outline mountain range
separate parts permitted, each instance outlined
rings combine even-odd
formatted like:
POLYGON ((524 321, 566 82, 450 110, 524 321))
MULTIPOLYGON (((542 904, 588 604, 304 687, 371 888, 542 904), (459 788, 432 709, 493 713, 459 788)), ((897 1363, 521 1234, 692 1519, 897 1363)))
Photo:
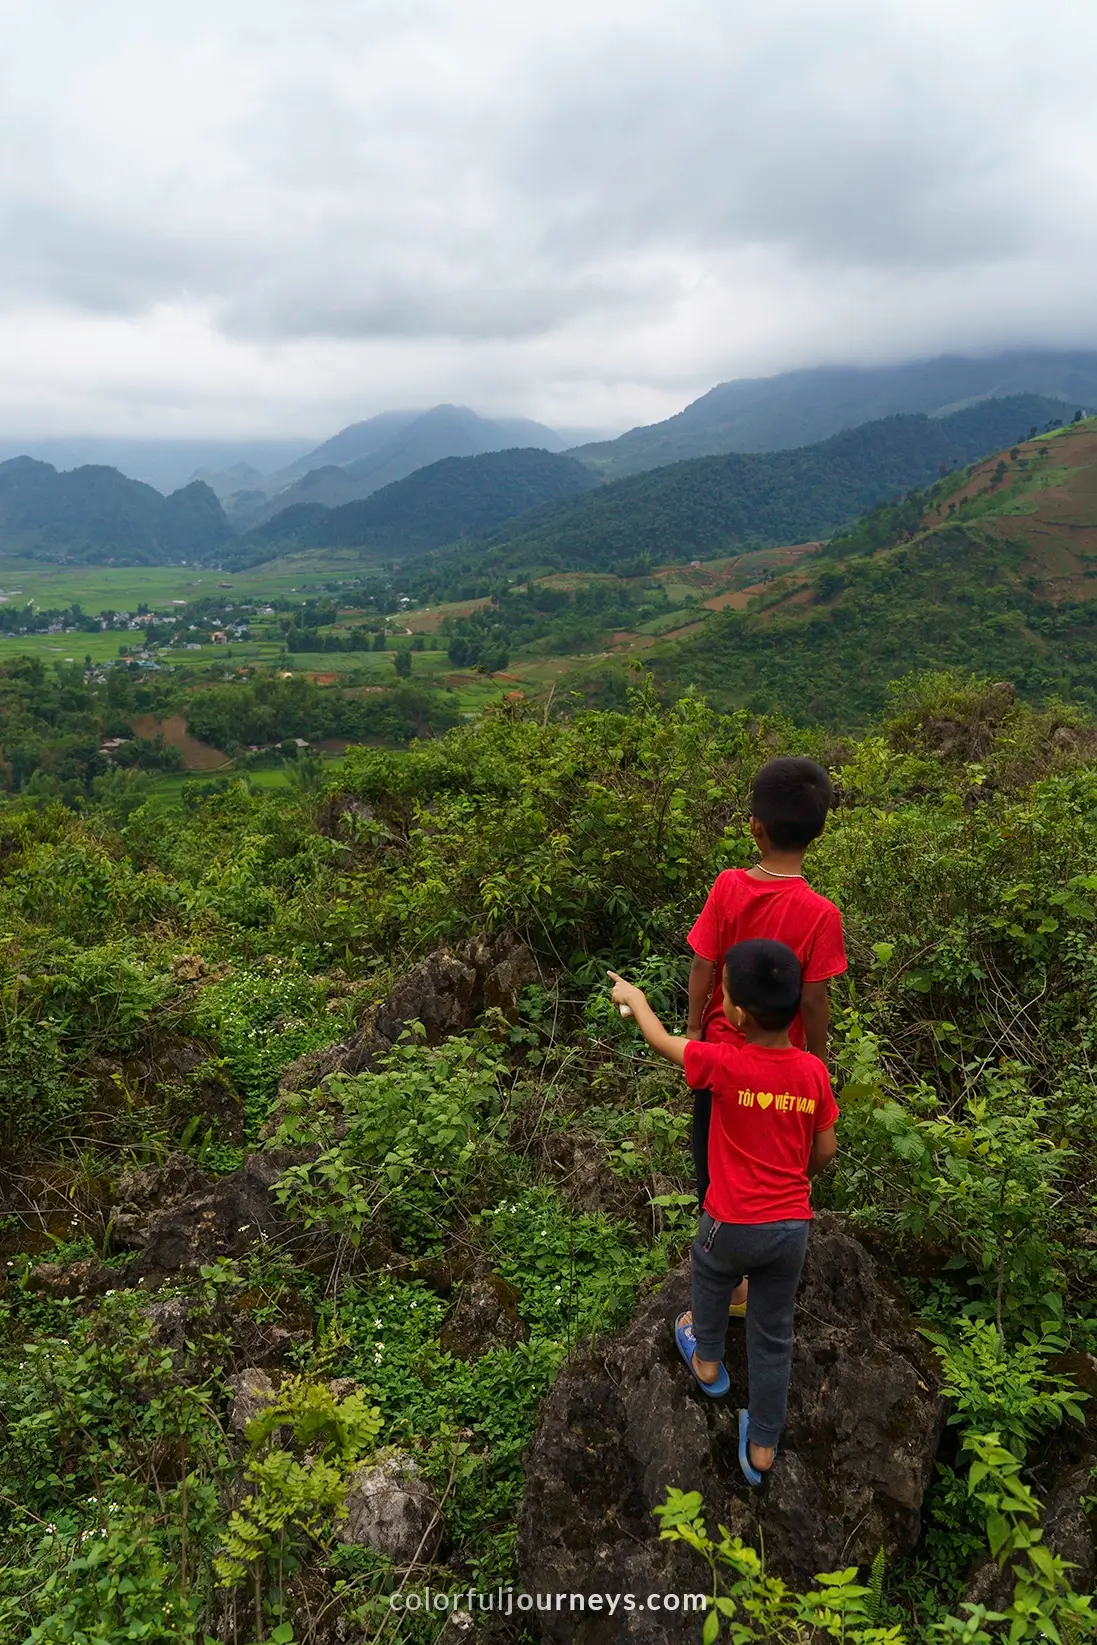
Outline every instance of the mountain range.
POLYGON ((91 464, 61 473, 49 464, 23 455, 0 464, 0 541, 6 553, 89 563, 154 564, 216 558, 233 536, 218 499, 207 485, 195 481, 165 497, 151 486, 127 478, 115 468, 91 464))
POLYGON ((280 472, 235 492, 226 490, 220 475, 210 481, 223 498, 229 518, 239 530, 258 525, 287 509, 304 504, 331 508, 365 498, 388 485, 444 458, 469 457, 510 448, 535 447, 552 452, 562 452, 567 441, 544 425, 523 419, 485 419, 467 407, 440 405, 422 413, 389 412, 348 427, 280 472))
POLYGON ((1030 395, 989 400, 939 419, 911 413, 870 422, 810 446, 784 451, 691 459, 608 484, 503 524, 481 543, 454 552, 468 566, 498 573, 535 568, 609 570, 647 559, 651 564, 675 563, 772 544, 792 544, 825 537, 882 501, 930 483, 944 473, 1071 415, 1068 403, 1030 395))
MULTIPOLYGON (((895 510, 886 508, 770 584, 759 588, 745 609, 718 611, 695 633, 645 653, 645 663, 668 694, 696 686, 718 704, 784 711, 799 722, 852 730, 887 708, 890 685, 912 671, 953 669, 1007 679, 1029 697, 1080 700, 1097 709, 1097 417, 1005 448, 895 510), (862 552, 891 514, 891 529, 871 552, 862 552)), ((1062 736, 1070 744, 1069 711, 1062 736)))
POLYGON ((447 457, 360 499, 332 509, 300 503, 248 532, 224 563, 234 568, 259 563, 277 554, 300 548, 359 547, 375 558, 393 558, 422 553, 465 537, 481 537, 514 516, 522 516, 544 504, 591 490, 599 484, 589 470, 575 459, 536 448, 515 448, 465 458, 447 457))
POLYGON ((617 478, 692 457, 735 452, 765 452, 815 443, 841 430, 900 413, 921 412, 938 418, 981 400, 1031 393, 1072 403, 1072 409, 1097 407, 1097 352, 1026 350, 978 358, 950 356, 886 367, 823 367, 756 379, 742 379, 720 384, 668 420, 627 432, 615 440, 580 446, 571 451, 605 478, 617 478))

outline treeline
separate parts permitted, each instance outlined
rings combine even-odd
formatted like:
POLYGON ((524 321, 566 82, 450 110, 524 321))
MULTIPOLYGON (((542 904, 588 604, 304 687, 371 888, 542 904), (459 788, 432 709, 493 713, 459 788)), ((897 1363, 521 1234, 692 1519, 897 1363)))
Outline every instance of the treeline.
MULTIPOLYGON (((615 482, 571 502, 546 506, 536 520, 518 520, 490 535, 478 557, 480 576, 499 576, 512 569, 589 569, 633 575, 645 564, 677 563, 750 548, 824 538, 884 501, 899 501, 911 488, 924 486, 1027 433, 1032 424, 1056 416, 1059 403, 1023 395, 988 401, 938 420, 918 414, 884 418, 796 450, 692 459, 615 482)), ((466 549, 438 556, 467 568, 472 558, 466 549)))
POLYGON ((497 593, 490 604, 461 618, 452 619, 445 631, 451 633, 447 654, 457 667, 478 666, 490 673, 506 667, 511 652, 520 648, 551 655, 565 655, 588 649, 598 642, 606 629, 641 622, 669 608, 669 600, 661 584, 651 584, 639 590, 624 582, 598 581, 569 591, 535 583, 497 593))
POLYGON ((187 726, 192 735, 232 755, 252 745, 267 746, 297 737, 313 743, 340 737, 353 741, 384 738, 405 742, 414 737, 434 735, 458 722, 459 714, 453 693, 425 689, 404 681, 389 689, 321 687, 301 676, 262 675, 252 680, 191 693, 186 704, 187 726))
POLYGON ((78 665, 57 664, 50 670, 39 658, 21 657, 0 663, 0 783, 6 793, 68 803, 95 795, 95 784, 117 766, 156 771, 178 769, 179 755, 159 739, 134 738, 128 721, 134 714, 164 712, 165 692, 159 681, 133 680, 127 670, 113 669, 105 684, 87 680, 78 665), (108 755, 101 750, 104 739, 123 739, 108 755))
MULTIPOLYGON (((1033 591, 1023 570, 1026 547, 1000 541, 972 525, 947 526, 872 558, 849 558, 820 574, 811 604, 784 609, 779 584, 769 609, 721 614, 702 631, 645 658, 663 688, 675 694, 695 685, 720 704, 784 712, 798 722, 850 731, 885 709, 890 683, 913 669, 972 668, 1013 680, 1024 695, 1036 699, 1056 696, 1097 707, 1097 599, 1050 602, 1033 591)), ((621 684, 587 682, 605 701, 621 684)))

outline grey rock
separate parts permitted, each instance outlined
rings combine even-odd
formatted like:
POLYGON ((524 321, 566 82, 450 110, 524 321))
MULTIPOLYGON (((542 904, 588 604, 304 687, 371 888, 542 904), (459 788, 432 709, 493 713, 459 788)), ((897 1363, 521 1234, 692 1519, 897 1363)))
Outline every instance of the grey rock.
POLYGON ((260 1367, 247 1367, 228 1379, 234 1392, 229 1421, 232 1432, 242 1438, 249 1423, 277 1399, 277 1390, 269 1374, 260 1367))
POLYGON ((287 1224, 270 1190, 284 1170, 300 1156, 289 1150, 273 1149, 250 1155, 240 1169, 195 1193, 156 1217, 149 1224, 144 1248, 135 1261, 135 1270, 147 1278, 191 1270, 224 1256, 237 1257, 259 1238, 279 1239, 287 1233, 287 1224))
MULTIPOLYGON (((548 1397, 526 1457, 526 1488, 518 1520, 519 1584, 528 1591, 696 1591, 705 1587, 705 1567, 683 1546, 660 1541, 652 1511, 671 1487, 702 1492, 706 1520, 755 1545, 763 1535, 768 1571, 800 1586, 820 1572, 871 1561, 881 1546, 891 1559, 914 1549, 945 1415, 932 1359, 866 1250, 836 1217, 822 1213, 816 1220, 800 1294, 788 1418, 777 1462, 762 1492, 746 1488, 737 1465, 737 1406, 746 1403, 746 1359, 743 1326, 731 1323, 726 1356, 733 1396, 710 1402, 694 1388, 673 1343, 673 1320, 690 1305, 688 1264, 675 1271, 624 1332, 565 1368, 548 1397)), ((700 1628, 640 1612, 612 1618, 544 1615, 542 1639, 561 1645, 607 1645, 620 1639, 658 1645, 700 1635, 700 1628)))
POLYGON ((440 1334, 440 1346, 446 1351, 463 1360, 476 1360, 495 1348, 509 1348, 529 1339, 529 1329, 518 1313, 520 1294, 500 1276, 494 1274, 482 1279, 472 1279, 461 1287, 457 1299, 447 1315, 440 1334))
POLYGON ((443 1529, 440 1507, 430 1487, 424 1482, 413 1459, 402 1453, 396 1453, 380 1462, 360 1469, 353 1476, 347 1498, 348 1514, 341 1527, 341 1540, 352 1545, 372 1547, 398 1564, 429 1563, 440 1544, 443 1529))
POLYGON ((112 1245, 117 1251, 141 1249, 147 1241, 151 1223, 194 1194, 208 1187, 210 1179, 187 1153, 174 1152, 160 1165, 137 1168, 123 1174, 118 1183, 117 1198, 112 1212, 110 1236, 112 1245))
POLYGON ((492 938, 472 938, 456 950, 443 947, 426 956, 399 979, 373 1015, 355 1035, 345 1041, 299 1058, 283 1072, 279 1089, 284 1092, 313 1089, 333 1073, 352 1075, 368 1071, 378 1057, 389 1051, 413 1021, 422 1023, 429 1045, 468 1030, 488 1008, 500 1009, 509 1020, 516 1020, 521 990, 541 974, 532 951, 513 934, 503 933, 492 938))
MULTIPOLYGON (((1091 1464, 1071 1467, 1053 1482, 1043 1504, 1043 1542, 1049 1550, 1073 1567, 1067 1574, 1075 1593, 1092 1593, 1097 1570, 1093 1536, 1082 1503, 1082 1496, 1089 1494, 1092 1485, 1091 1464)), ((988 1556, 976 1566, 969 1579, 964 1598, 966 1603, 981 1604, 992 1610, 1003 1611, 1011 1602, 1015 1579, 1010 1568, 1001 1569, 993 1558, 988 1556)))

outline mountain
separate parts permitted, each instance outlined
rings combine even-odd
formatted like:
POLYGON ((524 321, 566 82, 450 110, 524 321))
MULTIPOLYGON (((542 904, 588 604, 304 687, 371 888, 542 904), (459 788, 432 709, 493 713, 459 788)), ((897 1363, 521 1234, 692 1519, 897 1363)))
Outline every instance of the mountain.
POLYGON ((1071 402, 1071 409, 1097 407, 1097 352, 1030 351, 975 358, 948 356, 896 366, 869 368, 818 368, 759 379, 741 379, 719 385, 667 421, 629 431, 615 440, 583 445, 570 451, 606 478, 617 478, 689 458, 732 452, 772 451, 816 442, 842 430, 897 414, 918 412, 940 417, 979 400, 1030 393, 1071 402))
POLYGON ((111 466, 89 465, 65 472, 24 455, 0 464, 0 552, 44 559, 91 563, 150 564, 216 558, 233 535, 217 497, 204 482, 193 482, 165 497, 151 486, 129 479, 111 466))
POLYGON ((955 668, 1012 680, 1023 694, 1036 698, 1056 696, 1097 706, 1097 422, 1096 418, 1031 441, 1022 441, 933 487, 927 497, 910 499, 911 514, 882 546, 868 556, 850 552, 874 533, 871 519, 829 545, 822 554, 760 592, 749 608, 718 613, 697 633, 644 656, 660 685, 674 695, 694 684, 720 704, 782 710, 798 721, 852 730, 886 707, 889 684, 915 670, 955 668))
POLYGON ((222 502, 247 491, 261 488, 265 478, 262 472, 247 462, 241 461, 219 470, 207 466, 195 470, 190 477, 190 481, 201 481, 207 484, 222 502))
POLYGON ((364 547, 380 558, 419 554, 462 538, 486 533, 510 518, 542 504, 595 488, 599 483, 585 466, 571 458, 534 448, 504 450, 466 458, 449 457, 420 469, 361 500, 331 510, 301 502, 248 533, 230 563, 251 565, 291 547, 364 547))
POLYGON ((797 450, 693 459, 605 485, 587 495, 543 508, 533 519, 516 519, 493 534, 478 552, 478 563, 505 568, 544 567, 603 570, 647 556, 654 564, 688 561, 746 548, 823 538, 886 498, 925 485, 954 465, 963 465, 1053 419, 1069 416, 1068 405, 1032 395, 988 401, 937 420, 919 414, 888 417, 797 450))
POLYGON ((248 520, 239 510, 232 517, 241 528, 262 524, 283 510, 303 503, 331 507, 366 497, 385 486, 446 457, 472 456, 509 448, 534 446, 559 452, 564 440, 542 425, 524 420, 487 420, 465 407, 440 405, 422 414, 386 414, 365 424, 353 425, 309 455, 307 470, 295 482, 281 491, 248 520), (376 442, 364 454, 344 460, 365 432, 376 442), (380 426, 386 418, 407 416, 407 420, 386 429, 380 426))
POLYGON ((263 474, 285 467, 308 443, 302 440, 221 440, 131 439, 106 436, 70 437, 14 440, 0 438, 0 462, 25 454, 63 470, 84 466, 107 466, 118 469, 124 476, 141 481, 167 494, 194 479, 221 472, 240 462, 263 474))
POLYGON ((313 469, 345 465, 368 456, 384 445, 424 413, 417 411, 389 411, 350 425, 282 469, 271 478, 282 488, 313 469))

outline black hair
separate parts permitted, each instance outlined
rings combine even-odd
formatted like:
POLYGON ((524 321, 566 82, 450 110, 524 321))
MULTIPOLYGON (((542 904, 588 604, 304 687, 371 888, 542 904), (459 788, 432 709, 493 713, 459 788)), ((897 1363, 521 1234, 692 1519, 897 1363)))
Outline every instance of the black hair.
POLYGON ((769 761, 756 775, 752 786, 751 813, 763 826, 772 844, 779 849, 804 849, 823 832, 827 814, 833 802, 833 786, 825 769, 815 761, 805 757, 782 757, 769 761))
POLYGON ((725 955, 724 976, 728 992, 734 1004, 747 1011, 762 1030, 776 1032, 788 1027, 794 1020, 801 1004, 802 974, 800 963, 792 949, 780 942, 767 939, 751 939, 734 944, 725 955))

